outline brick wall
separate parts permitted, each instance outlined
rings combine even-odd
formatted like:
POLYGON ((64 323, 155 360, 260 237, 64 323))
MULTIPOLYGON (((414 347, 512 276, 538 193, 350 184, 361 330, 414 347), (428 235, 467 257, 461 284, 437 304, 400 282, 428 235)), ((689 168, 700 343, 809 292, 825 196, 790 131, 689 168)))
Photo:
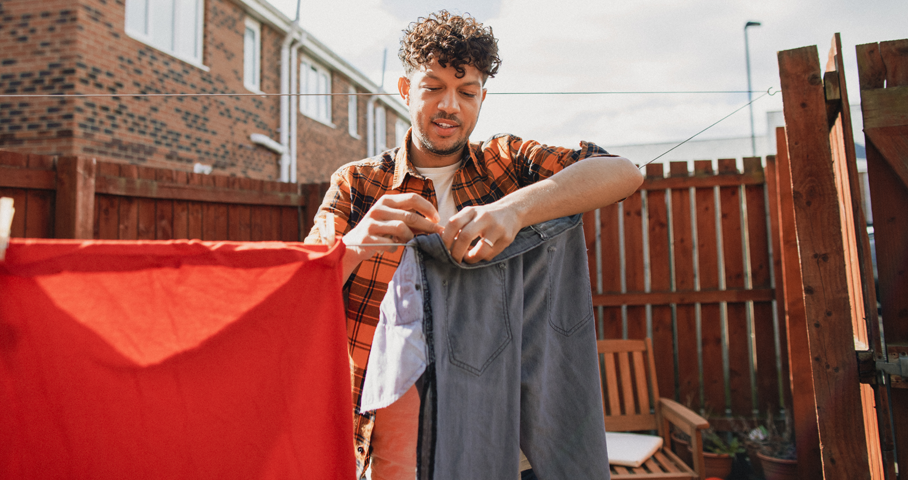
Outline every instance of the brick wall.
MULTIPOLYGON (((243 36, 246 12, 231 0, 204 0, 203 68, 187 63, 125 34, 125 0, 4 0, 0 5, 0 94, 44 93, 250 93, 243 84, 243 36)), ((279 155, 249 141, 250 133, 261 133, 279 142, 280 97, 121 97, 66 99, 0 99, 0 148, 28 153, 93 156, 101 160, 187 170, 196 162, 212 165, 217 173, 267 180, 279 179, 279 155)), ((359 97, 360 139, 348 135, 347 97, 339 96, 332 99, 333 128, 299 115, 298 132, 298 182, 324 182, 338 165, 366 156, 366 97, 359 97)), ((280 50, 285 33, 261 24, 261 90, 266 93, 280 93, 280 50)), ((333 71, 332 91, 346 93, 350 80, 333 71)), ((388 109, 389 145, 393 145, 394 114, 388 109)))
MULTIPOLYGON (((76 31, 77 6, 74 0, 46 0, 41 2, 29 1, 0 1, 0 94, 42 94, 74 91, 77 76, 76 67, 77 60, 76 31)), ((0 148, 36 153, 47 152, 71 152, 75 125, 72 100, 37 98, 22 99, 0 98, 0 148)))

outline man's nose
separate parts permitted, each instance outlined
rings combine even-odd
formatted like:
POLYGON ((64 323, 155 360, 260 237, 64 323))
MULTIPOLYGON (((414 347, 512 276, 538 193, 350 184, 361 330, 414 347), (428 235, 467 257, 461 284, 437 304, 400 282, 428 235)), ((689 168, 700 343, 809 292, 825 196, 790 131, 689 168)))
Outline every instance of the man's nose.
POLYGON ((439 103, 439 109, 447 113, 455 113, 459 111, 459 103, 455 91, 447 91, 442 97, 439 103))

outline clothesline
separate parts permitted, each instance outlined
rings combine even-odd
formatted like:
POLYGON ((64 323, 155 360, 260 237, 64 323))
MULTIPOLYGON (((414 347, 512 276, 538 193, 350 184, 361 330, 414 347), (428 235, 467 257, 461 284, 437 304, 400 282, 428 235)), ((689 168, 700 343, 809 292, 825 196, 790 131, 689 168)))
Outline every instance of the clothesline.
MULTIPOLYGON (((396 93, 380 92, 378 93, 320 93, 314 94, 304 93, 164 93, 110 94, 0 94, 0 98, 42 98, 57 97, 68 98, 91 97, 211 97, 234 96, 238 97, 253 96, 265 97, 272 96, 348 96, 399 95, 396 93)), ((492 92, 488 94, 496 95, 616 95, 639 94, 722 94, 757 93, 762 91, 747 90, 739 91, 729 90, 727 91, 598 91, 576 92, 492 92)), ((730 117, 734 114, 768 95, 773 96, 779 92, 770 87, 763 94, 740 107, 649 161, 639 166, 640 170, 730 117)))
MULTIPOLYGON (((191 93, 146 93, 110 93, 32 94, 0 94, 0 98, 87 98, 134 97, 256 97, 287 96, 292 97, 315 96, 398 96, 399 92, 384 92, 372 93, 368 92, 295 93, 191 93)), ((759 93, 763 90, 708 90, 700 91, 692 90, 690 91, 594 91, 510 92, 488 92, 488 95, 622 95, 663 95, 686 94, 736 94, 759 93)))

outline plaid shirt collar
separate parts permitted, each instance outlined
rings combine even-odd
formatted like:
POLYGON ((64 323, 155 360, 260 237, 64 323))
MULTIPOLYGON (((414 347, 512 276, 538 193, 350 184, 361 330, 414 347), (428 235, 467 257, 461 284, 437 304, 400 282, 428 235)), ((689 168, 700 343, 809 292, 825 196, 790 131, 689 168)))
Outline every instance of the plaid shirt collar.
MULTIPOLYGON (((407 175, 411 175, 421 179, 423 178, 410 163, 409 148, 412 132, 412 126, 407 132, 402 144, 395 154, 395 168, 393 176, 392 190, 399 190, 407 175)), ((485 172, 485 167, 478 159, 468 140, 463 151, 462 160, 469 156, 473 163, 478 173, 482 176, 485 172)))

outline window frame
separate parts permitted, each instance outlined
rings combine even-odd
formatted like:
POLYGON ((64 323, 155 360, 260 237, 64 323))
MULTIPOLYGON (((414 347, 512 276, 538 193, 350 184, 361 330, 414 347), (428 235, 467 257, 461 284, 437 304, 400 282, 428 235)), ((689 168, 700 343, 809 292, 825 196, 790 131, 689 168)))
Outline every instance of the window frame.
POLYGON ((261 22, 247 16, 245 20, 245 26, 243 32, 244 58, 243 71, 243 78, 244 86, 249 90, 255 93, 263 93, 261 89, 261 59, 262 55, 261 22), (246 60, 249 53, 246 49, 246 34, 247 30, 251 30, 254 35, 254 46, 253 59, 254 63, 253 70, 254 82, 250 82, 246 75, 246 60))
POLYGON ((387 112, 384 106, 379 104, 376 104, 373 114, 374 130, 375 155, 376 155, 388 150, 387 143, 387 112), (381 122, 379 122, 379 116, 381 116, 381 122))
MULTIPOLYGON (((331 95, 322 95, 318 96, 306 95, 300 95, 299 100, 299 111, 307 117, 336 129, 336 127, 332 122, 332 110, 333 104, 331 95), (315 112, 311 111, 309 100, 313 98, 320 100, 324 98, 325 117, 318 117, 318 104, 313 103, 315 112)), ((307 94, 310 93, 309 87, 309 69, 314 70, 317 75, 324 75, 326 78, 326 84, 327 90, 323 93, 332 94, 333 80, 332 71, 307 56, 301 56, 299 70, 299 92, 307 94)), ((317 86, 315 90, 320 90, 317 86)), ((317 79, 321 77, 316 76, 317 79)))
MULTIPOLYGON (((209 67, 203 64, 204 58, 204 26, 205 0, 174 0, 174 17, 177 10, 176 3, 184 1, 196 1, 196 19, 195 40, 197 48, 197 57, 188 56, 159 44, 155 43, 153 34, 154 24, 151 20, 149 10, 156 0, 145 0, 145 12, 142 13, 146 31, 137 31, 130 26, 130 8, 136 8, 135 2, 139 0, 125 0, 124 29, 126 35, 159 51, 205 71, 210 71, 209 67)), ((177 29, 172 25, 171 41, 173 42, 177 29)))
POLYGON ((358 118, 359 112, 357 91, 355 86, 351 85, 348 88, 348 107, 347 111, 348 115, 348 132, 350 136, 356 139, 361 139, 358 129, 358 118))

